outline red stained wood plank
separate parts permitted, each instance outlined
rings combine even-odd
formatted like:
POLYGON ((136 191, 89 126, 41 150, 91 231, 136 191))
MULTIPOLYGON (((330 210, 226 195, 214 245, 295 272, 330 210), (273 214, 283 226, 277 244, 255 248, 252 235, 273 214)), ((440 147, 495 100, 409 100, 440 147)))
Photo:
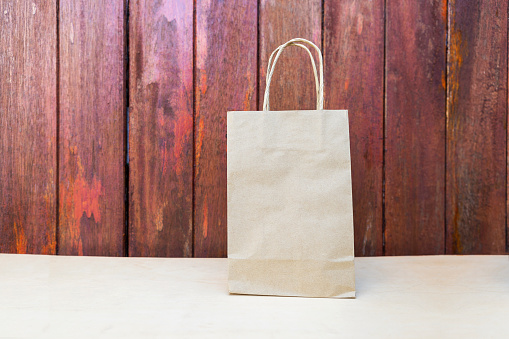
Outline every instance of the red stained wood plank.
POLYGON ((351 149, 355 237, 355 256, 383 255, 382 203, 383 145, 383 107, 384 55, 384 0, 362 1, 350 0, 341 2, 326 0, 324 4, 324 24, 325 92, 325 108, 330 109, 349 109, 351 149))
POLYGON ((193 0, 170 1, 172 0, 154 1, 130 1, 130 107, 129 156, 130 160, 129 189, 129 256, 156 256, 171 257, 192 256, 192 200, 193 158, 193 0))
POLYGON ((505 252, 506 220, 507 78, 507 2, 494 0, 484 1, 450 0, 449 5, 449 32, 447 130, 447 253, 474 254, 500 254, 505 252))
POLYGON ((124 143, 125 116, 124 13, 124 0, 94 2, 63 0, 60 3, 59 23, 60 29, 60 120, 59 227, 59 254, 76 255, 104 255, 119 256, 124 254, 124 245, 123 238, 125 214, 124 187, 125 148, 124 143))
POLYGON ((0 0, 0 47, 0 235, 0 252, 54 254, 56 250, 56 78, 56 1, 10 1, 0 0))
MULTIPOLYGON (((311 41, 321 48, 322 32, 322 1, 318 0, 302 1, 280 1, 260 0, 260 21, 259 25, 260 35, 259 39, 260 61, 259 107, 262 108, 266 82, 265 82, 268 60, 272 51, 282 44, 293 38, 303 38, 311 41)), ((285 50, 279 59, 271 82, 270 101, 270 110, 285 110, 296 109, 301 110, 316 109, 316 96, 313 72, 309 57, 306 52, 299 48, 292 47, 285 50)))
POLYGON ((256 110, 257 46, 257 1, 248 0, 232 1, 234 0, 216 1, 197 0, 196 5, 196 66, 195 73, 196 79, 195 96, 196 100, 195 131, 195 189, 194 232, 195 257, 226 257, 226 112, 232 110, 256 110))
POLYGON ((385 216, 386 220, 385 237, 385 253, 389 255, 437 254, 444 253, 445 153, 445 94, 446 26, 447 10, 446 2, 386 0, 386 60, 385 173, 385 216))

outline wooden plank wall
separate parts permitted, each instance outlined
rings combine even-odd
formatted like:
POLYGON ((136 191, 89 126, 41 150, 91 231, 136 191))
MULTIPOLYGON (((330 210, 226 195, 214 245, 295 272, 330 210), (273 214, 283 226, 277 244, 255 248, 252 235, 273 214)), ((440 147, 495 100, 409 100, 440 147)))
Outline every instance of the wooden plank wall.
POLYGON ((385 253, 391 255, 414 254, 439 254, 444 252, 445 152, 445 98, 447 9, 439 1, 409 1, 387 0, 386 20, 385 103, 385 253))
MULTIPOLYGON (((334 0, 293 1, 130 0, 61 0, 24 2, 0 0, 0 248, 0 252, 84 255, 226 257, 226 111, 261 109, 268 57, 275 47, 293 37, 304 37, 322 48, 325 64, 325 109, 349 109, 350 124, 356 255, 471 254, 500 254, 508 251, 508 183, 507 141, 508 105, 508 4, 500 1, 334 0)), ((311 67, 304 51, 292 48, 285 51, 277 65, 271 90, 271 109, 314 109, 315 97, 311 67)))
POLYGON ((192 256, 193 241, 192 237, 193 127, 193 0, 178 1, 168 0, 158 2, 145 0, 130 2, 129 15, 129 103, 130 107, 129 122, 129 226, 128 251, 131 256, 192 256))
POLYGON ((383 241, 383 134, 384 52, 384 0, 368 1, 347 0, 343 1, 326 0, 324 4, 324 45, 323 50, 327 72, 325 76, 325 108, 348 108, 349 114, 351 149, 352 175, 354 214, 355 255, 360 256, 382 255, 384 250, 383 241))
POLYGON ((257 52, 257 1, 247 0, 204 1, 196 0, 195 80, 195 123, 194 196, 194 255, 198 257, 226 257, 226 112, 230 110, 256 110, 257 52))
POLYGON ((0 251, 14 253, 33 253, 56 254, 56 249, 57 153, 57 41, 56 37, 57 25, 56 2, 43 0, 31 2, 0 0, 0 178, 0 251))
POLYGON ((60 1, 59 12, 59 145, 59 213, 58 236, 59 254, 74 255, 101 255, 122 256, 124 252, 123 239, 125 214, 124 209, 124 133, 125 92, 124 77, 124 8, 122 0, 78 1, 60 1))
POLYGON ((446 245, 447 253, 504 253, 506 249, 507 187, 506 161, 507 157, 507 72, 507 27, 507 1, 482 1, 454 0, 449 2, 448 12, 449 24, 448 87, 447 120, 447 204, 446 245))

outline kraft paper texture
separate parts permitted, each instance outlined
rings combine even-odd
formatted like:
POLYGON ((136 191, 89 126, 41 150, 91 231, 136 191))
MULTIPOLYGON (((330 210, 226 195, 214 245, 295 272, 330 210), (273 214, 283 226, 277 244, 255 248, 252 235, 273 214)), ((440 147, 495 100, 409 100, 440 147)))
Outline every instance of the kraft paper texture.
POLYGON ((348 112, 344 110, 312 110, 308 111, 240 111, 227 112, 227 180, 229 293, 246 294, 315 297, 355 297, 353 218, 348 112))

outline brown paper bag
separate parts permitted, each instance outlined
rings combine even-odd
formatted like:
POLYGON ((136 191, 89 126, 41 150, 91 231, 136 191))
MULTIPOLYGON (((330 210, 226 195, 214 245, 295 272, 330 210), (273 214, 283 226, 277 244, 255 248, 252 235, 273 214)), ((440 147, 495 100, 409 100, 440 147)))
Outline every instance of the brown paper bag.
POLYGON ((293 39, 279 47, 271 55, 267 72, 267 82, 264 100, 264 111, 227 112, 227 165, 229 293, 268 295, 316 297, 355 297, 352 196, 348 112, 344 110, 323 110, 323 66, 321 52, 315 45, 305 39, 293 39), (297 111, 269 111, 269 87, 276 62, 284 48, 292 45, 304 48, 310 54, 317 84, 317 110, 297 111), (318 52, 320 80, 316 76, 316 67, 311 52, 301 43, 308 43, 318 52))

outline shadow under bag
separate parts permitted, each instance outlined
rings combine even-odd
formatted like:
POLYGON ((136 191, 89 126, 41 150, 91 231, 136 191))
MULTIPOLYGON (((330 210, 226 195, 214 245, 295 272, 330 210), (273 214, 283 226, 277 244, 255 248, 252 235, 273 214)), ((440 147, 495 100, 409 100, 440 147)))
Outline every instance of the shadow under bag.
POLYGON ((323 64, 321 52, 317 46, 305 39, 293 39, 278 47, 272 54, 269 61, 263 111, 236 111, 227 113, 227 184, 229 289, 230 293, 245 294, 313 297, 355 298, 353 217, 348 110, 323 110, 323 64), (300 46, 310 55, 316 82, 317 110, 289 111, 269 111, 269 88, 275 65, 280 55, 287 46, 300 46), (312 53, 305 44, 309 45, 316 50, 319 58, 319 80, 312 53))

